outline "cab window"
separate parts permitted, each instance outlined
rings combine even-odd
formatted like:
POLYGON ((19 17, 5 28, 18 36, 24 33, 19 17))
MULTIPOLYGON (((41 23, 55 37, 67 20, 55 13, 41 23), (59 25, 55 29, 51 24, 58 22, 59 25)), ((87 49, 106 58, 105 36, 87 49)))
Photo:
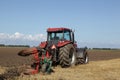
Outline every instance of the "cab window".
POLYGON ((70 32, 69 31, 65 31, 64 34, 64 39, 66 40, 70 40, 68 41, 72 40, 70 38, 70 32))

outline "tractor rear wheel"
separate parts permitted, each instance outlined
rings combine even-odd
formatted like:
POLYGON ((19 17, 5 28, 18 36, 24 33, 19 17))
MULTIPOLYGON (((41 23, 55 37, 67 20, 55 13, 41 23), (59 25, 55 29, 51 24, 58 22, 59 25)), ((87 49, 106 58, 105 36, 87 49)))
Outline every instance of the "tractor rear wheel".
POLYGON ((74 46, 71 44, 69 44, 65 46, 60 48, 59 57, 61 67, 65 67, 74 66, 76 63, 76 52, 74 46))

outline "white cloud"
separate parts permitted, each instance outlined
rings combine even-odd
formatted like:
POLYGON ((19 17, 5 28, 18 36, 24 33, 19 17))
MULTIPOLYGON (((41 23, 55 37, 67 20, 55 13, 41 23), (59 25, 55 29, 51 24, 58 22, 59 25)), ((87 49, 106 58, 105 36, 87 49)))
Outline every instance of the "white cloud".
POLYGON ((24 34, 17 32, 13 33, 15 34, 0 33, 0 44, 24 44, 31 45, 35 45, 39 44, 41 41, 45 41, 46 40, 46 36, 43 34, 34 34, 36 35, 28 34, 24 34), (36 43, 37 43, 38 44, 36 44, 36 43))
MULTIPOLYGON (((45 41, 47 37, 46 35, 42 34, 34 34, 36 35, 28 34, 24 34, 17 32, 13 33, 15 34, 0 33, 0 44, 4 44, 9 45, 7 44, 20 45, 25 45, 38 46, 39 45, 41 41, 45 41)), ((109 42, 111 41, 105 42, 83 42, 85 41, 82 42, 78 40, 77 41, 78 47, 82 47, 86 46, 91 48, 98 47, 103 47, 110 48, 108 47, 113 48, 119 48, 120 47, 120 43, 116 42, 109 42)))
POLYGON ((24 38, 24 34, 22 34, 18 32, 17 32, 13 34, 8 36, 9 39, 17 39, 24 38))

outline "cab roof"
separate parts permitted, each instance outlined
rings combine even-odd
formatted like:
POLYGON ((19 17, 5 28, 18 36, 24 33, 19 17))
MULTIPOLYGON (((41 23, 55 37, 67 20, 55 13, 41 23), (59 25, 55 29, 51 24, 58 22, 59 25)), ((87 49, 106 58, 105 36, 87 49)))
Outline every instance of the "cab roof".
POLYGON ((71 29, 67 28, 49 28, 48 27, 47 32, 52 32, 65 31, 71 31, 71 29))

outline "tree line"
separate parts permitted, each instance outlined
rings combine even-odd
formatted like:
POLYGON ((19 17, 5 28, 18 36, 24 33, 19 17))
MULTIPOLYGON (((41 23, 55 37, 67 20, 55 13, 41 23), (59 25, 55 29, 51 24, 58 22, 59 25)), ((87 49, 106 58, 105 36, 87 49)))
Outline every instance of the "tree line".
POLYGON ((31 47, 28 45, 10 45, 0 44, 0 47, 31 47))
POLYGON ((120 48, 90 48, 88 49, 97 50, 120 50, 120 48))

